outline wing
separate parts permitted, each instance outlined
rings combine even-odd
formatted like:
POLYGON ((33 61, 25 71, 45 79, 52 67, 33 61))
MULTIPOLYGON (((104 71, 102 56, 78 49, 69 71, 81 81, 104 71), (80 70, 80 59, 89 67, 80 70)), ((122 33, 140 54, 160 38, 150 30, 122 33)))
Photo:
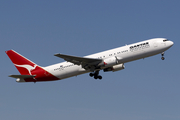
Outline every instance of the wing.
POLYGON ((77 65, 82 65, 83 68, 87 70, 88 69, 92 69, 92 70, 96 68, 98 65, 99 64, 103 62, 103 60, 101 59, 90 58, 84 57, 80 57, 67 55, 61 54, 56 54, 53 56, 56 56, 62 58, 67 61, 73 63, 77 65))

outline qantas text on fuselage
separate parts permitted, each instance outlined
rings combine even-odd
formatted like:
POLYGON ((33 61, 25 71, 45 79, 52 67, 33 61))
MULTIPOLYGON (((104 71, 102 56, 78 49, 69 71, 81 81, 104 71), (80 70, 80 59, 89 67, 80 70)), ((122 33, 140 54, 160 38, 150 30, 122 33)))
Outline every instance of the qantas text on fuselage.
POLYGON ((60 80, 74 76, 90 72, 90 74, 89 75, 95 79, 102 79, 102 75, 99 75, 99 71, 102 70, 105 72, 114 71, 112 72, 121 70, 125 68, 124 63, 148 57, 155 55, 160 54, 162 55, 161 59, 164 60, 164 52, 170 48, 174 43, 171 41, 164 38, 155 38, 132 44, 121 47, 105 51, 90 55, 82 57, 73 56, 69 55, 61 54, 56 54, 54 55, 65 60, 67 62, 64 62, 52 65, 45 67, 38 66, 38 65, 26 58, 13 50, 10 50, 6 51, 6 53, 20 73, 20 75, 10 75, 10 77, 16 78, 18 83, 19 82, 36 82, 49 81, 60 80))

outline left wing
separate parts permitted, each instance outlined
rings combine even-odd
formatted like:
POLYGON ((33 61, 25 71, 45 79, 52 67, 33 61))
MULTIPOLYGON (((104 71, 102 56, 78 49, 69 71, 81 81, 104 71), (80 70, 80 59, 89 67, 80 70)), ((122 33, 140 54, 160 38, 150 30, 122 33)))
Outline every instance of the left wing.
POLYGON ((83 68, 87 70, 87 69, 91 69, 92 70, 96 68, 99 64, 103 62, 103 60, 101 59, 89 58, 85 57, 81 57, 73 56, 62 54, 57 54, 53 55, 61 58, 62 58, 67 61, 73 63, 77 65, 82 65, 83 68))

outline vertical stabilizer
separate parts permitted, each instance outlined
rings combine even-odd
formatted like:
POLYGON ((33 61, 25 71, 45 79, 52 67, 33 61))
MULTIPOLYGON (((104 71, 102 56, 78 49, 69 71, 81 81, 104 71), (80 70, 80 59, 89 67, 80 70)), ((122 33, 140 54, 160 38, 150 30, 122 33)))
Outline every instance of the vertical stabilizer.
POLYGON ((6 51, 6 53, 9 57, 15 66, 22 75, 32 75, 31 72, 32 70, 36 69, 37 65, 28 59, 18 53, 13 50, 10 50, 6 51))
POLYGON ((10 75, 9 77, 17 78, 17 82, 30 82, 47 81, 57 80, 60 78, 58 78, 50 73, 51 72, 46 71, 44 68, 39 66, 33 62, 21 55, 13 50, 10 50, 6 51, 6 53, 9 57, 13 63, 20 73, 22 75, 10 75))

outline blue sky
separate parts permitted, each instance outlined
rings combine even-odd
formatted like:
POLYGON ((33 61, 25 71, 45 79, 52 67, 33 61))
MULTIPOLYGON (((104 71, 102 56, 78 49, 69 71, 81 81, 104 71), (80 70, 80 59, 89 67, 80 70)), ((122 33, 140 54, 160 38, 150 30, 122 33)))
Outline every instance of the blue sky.
POLYGON ((180 36, 179 32, 180 30, 180 0, 140 0, 136 1, 130 0, 98 0, 94 1, 90 0, 53 0, 49 1, 45 0, 15 0, 0 0, 0 42, 1 65, 0 104, 0 118, 3 120, 48 120, 50 119, 57 120, 61 119, 66 120, 74 119, 75 120, 121 120, 180 120, 180 76, 179 72, 180 62, 179 64, 180 56, 179 52, 180 36), (167 38, 175 43, 173 47, 165 52, 165 61, 160 60, 161 55, 157 55, 149 58, 128 63, 125 64, 125 69, 121 71, 105 73, 99 72, 104 77, 101 81, 90 78, 88 74, 81 75, 63 80, 51 82, 33 83, 16 83, 15 79, 7 77, 10 74, 19 74, 5 53, 6 50, 13 49, 39 65, 46 66, 64 61, 52 55, 56 53, 62 53, 72 55, 83 56, 140 41, 157 37, 163 37, 167 38))

